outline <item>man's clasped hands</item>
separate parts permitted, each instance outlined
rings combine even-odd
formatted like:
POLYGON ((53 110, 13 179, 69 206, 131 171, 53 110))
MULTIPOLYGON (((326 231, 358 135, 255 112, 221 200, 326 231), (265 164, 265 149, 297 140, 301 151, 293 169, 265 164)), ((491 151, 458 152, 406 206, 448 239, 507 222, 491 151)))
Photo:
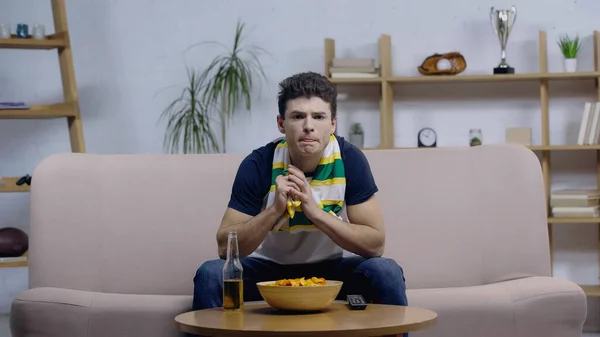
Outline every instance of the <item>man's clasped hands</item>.
POLYGON ((288 171, 287 175, 279 175, 276 179, 276 194, 275 207, 278 213, 282 213, 287 211, 289 207, 293 207, 297 205, 299 200, 303 212, 306 216, 309 219, 319 214, 316 212, 323 212, 313 198, 310 185, 302 171, 293 165, 289 165, 288 171))

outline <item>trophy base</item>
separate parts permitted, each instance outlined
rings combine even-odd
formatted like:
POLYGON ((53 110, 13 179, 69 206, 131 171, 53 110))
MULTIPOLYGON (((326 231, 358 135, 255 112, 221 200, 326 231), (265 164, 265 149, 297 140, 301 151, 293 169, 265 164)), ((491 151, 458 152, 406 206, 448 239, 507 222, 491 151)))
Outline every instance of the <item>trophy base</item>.
POLYGON ((496 74, 514 74, 515 72, 515 68, 508 66, 504 66, 506 67, 497 67, 493 69, 493 73, 496 74))

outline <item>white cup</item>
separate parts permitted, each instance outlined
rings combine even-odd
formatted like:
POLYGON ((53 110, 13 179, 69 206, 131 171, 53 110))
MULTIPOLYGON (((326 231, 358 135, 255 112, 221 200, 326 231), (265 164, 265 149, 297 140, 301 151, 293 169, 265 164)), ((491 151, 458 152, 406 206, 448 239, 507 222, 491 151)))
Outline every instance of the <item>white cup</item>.
POLYGON ((44 39, 46 38, 45 27, 43 24, 37 24, 33 26, 32 35, 34 39, 44 39))
POLYGON ((0 38, 7 39, 11 37, 11 33, 10 24, 2 23, 0 23, 0 38))

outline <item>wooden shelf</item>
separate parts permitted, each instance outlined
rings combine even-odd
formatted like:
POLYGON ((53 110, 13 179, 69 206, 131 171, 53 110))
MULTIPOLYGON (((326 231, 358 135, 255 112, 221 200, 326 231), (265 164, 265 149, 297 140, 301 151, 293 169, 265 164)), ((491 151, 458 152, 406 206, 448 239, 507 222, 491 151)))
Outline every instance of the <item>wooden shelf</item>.
POLYGON ((26 260, 24 261, 5 262, 0 261, 0 268, 4 268, 23 267, 27 267, 28 265, 28 261, 26 260))
MULTIPOLYGON (((72 153, 86 153, 86 148, 84 138, 78 98, 78 92, 75 74, 73 58, 68 30, 67 14, 65 0, 51 0, 53 27, 57 33, 46 36, 46 39, 20 38, 14 35, 7 39, 0 39, 0 49, 11 49, 56 50, 60 72, 60 81, 59 85, 62 89, 62 103, 43 105, 33 105, 28 109, 0 109, 0 119, 30 119, 67 118, 67 124, 72 153)), ((0 192, 23 192, 30 191, 30 186, 26 184, 16 185, 20 177, 0 177, 0 192)), ((17 267, 28 267, 28 254, 24 253, 25 259, 14 261, 0 260, 0 268, 17 267)), ((10 158, 0 158, 6 160, 10 158)))
POLYGON ((16 182, 22 177, 0 177, 0 192, 25 192, 30 191, 30 186, 26 184, 20 185, 16 185, 16 182))
POLYGON ((584 291, 587 296, 595 297, 599 297, 600 295, 600 285, 580 285, 580 286, 584 291))
POLYGON ((521 74, 471 75, 439 76, 422 76, 400 77, 392 77, 385 80, 394 83, 429 83, 460 82, 516 82, 529 81, 533 82, 543 80, 574 80, 595 79, 600 78, 600 72, 579 72, 575 73, 535 73, 521 74))
POLYGON ((536 151, 571 151, 592 150, 600 150, 600 145, 551 145, 545 146, 539 145, 535 145, 533 146, 528 146, 531 150, 536 151))
POLYGON ((544 80, 553 80, 557 81, 572 80, 592 80, 600 78, 600 72, 579 72, 575 73, 539 73, 517 74, 501 74, 495 75, 491 74, 473 75, 437 76, 408 76, 404 77, 400 76, 369 78, 328 78, 333 84, 358 84, 379 83, 388 82, 393 84, 396 83, 444 83, 449 82, 478 83, 515 82, 534 82, 544 80))
POLYGON ((0 268, 24 267, 28 266, 28 251, 27 251, 20 257, 19 257, 17 261, 2 261, 5 260, 10 260, 13 258, 0 258, 0 268))
MULTIPOLYGON (((547 146, 539 145, 526 146, 533 151, 572 151, 591 150, 595 150, 600 151, 600 145, 549 145, 547 146)), ((412 147, 409 146, 405 147, 396 147, 392 149, 404 150, 409 149, 420 149, 417 147, 412 147)), ((439 146, 436 148, 453 147, 470 147, 467 145, 460 145, 456 146, 439 146)), ((381 150, 384 148, 360 148, 364 151, 371 150, 381 150)), ((493 143, 489 145, 494 145, 493 143)))
POLYGON ((600 217, 596 218, 572 218, 564 217, 566 218, 554 217, 549 217, 548 219, 548 223, 600 223, 600 217))
MULTIPOLYGON (((589 49, 587 57, 592 58, 594 66, 593 71, 584 71, 572 73, 560 72, 548 72, 548 39, 545 31, 538 31, 537 44, 538 70, 531 73, 501 74, 491 74, 491 68, 495 65, 490 63, 489 74, 467 74, 432 76, 419 75, 413 76, 395 76, 393 72, 391 38, 388 34, 382 34, 377 42, 379 63, 379 78, 364 79, 360 78, 330 79, 334 83, 362 84, 371 83, 380 85, 378 101, 379 105, 379 146, 375 148, 363 148, 363 151, 403 149, 401 150, 420 149, 415 146, 399 147, 395 145, 396 134, 395 115, 401 114, 403 110, 396 110, 393 105, 406 97, 393 98, 397 87, 403 84, 411 84, 476 83, 488 83, 492 85, 521 82, 533 84, 539 88, 530 99, 539 104, 539 120, 533 127, 539 127, 542 135, 538 145, 527 146, 531 151, 535 151, 539 157, 546 200, 547 224, 588 224, 600 226, 600 218, 558 218, 550 216, 551 212, 549 200, 552 189, 551 178, 552 173, 551 157, 554 151, 600 151, 600 145, 579 145, 575 144, 551 145, 550 121, 552 116, 550 105, 550 82, 561 81, 589 80, 589 84, 595 95, 594 101, 600 100, 600 31, 592 31, 593 48, 589 49)), ((333 60, 336 56, 334 39, 327 38, 324 42, 324 68, 326 76, 330 76, 333 60)), ((582 286, 588 295, 600 297, 600 286, 582 286)), ((600 189, 600 154, 589 153, 596 157, 597 185, 600 189)), ((552 231, 550 231, 548 239, 552 248, 552 231)), ((550 250, 551 266, 554 251, 550 250)), ((470 147, 465 140, 465 145, 452 147, 470 147)), ((402 54, 395 57, 402 60, 402 54)), ((499 96, 500 100, 507 99, 499 96)))
POLYGON ((34 105, 29 109, 0 109, 0 119, 44 119, 51 118, 72 117, 76 117, 76 103, 71 102, 69 103, 60 103, 48 105, 34 105))
POLYGON ((329 81, 335 84, 370 84, 375 83, 375 84, 383 82, 383 78, 379 77, 375 78, 329 78, 329 81))
POLYGON ((66 33, 59 33, 47 36, 47 39, 41 40, 31 38, 17 38, 15 34, 9 39, 0 39, 0 48, 9 49, 36 49, 47 50, 66 47, 68 43, 68 39, 66 39, 66 33))

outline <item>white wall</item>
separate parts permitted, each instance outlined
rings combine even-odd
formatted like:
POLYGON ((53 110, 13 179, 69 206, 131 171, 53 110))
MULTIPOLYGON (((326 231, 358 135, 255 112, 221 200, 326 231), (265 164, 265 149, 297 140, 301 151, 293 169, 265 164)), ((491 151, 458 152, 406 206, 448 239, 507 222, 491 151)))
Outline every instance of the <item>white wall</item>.
MULTIPOLYGON (((591 37, 600 9, 600 2, 589 0, 559 2, 551 6, 540 0, 488 3, 473 0, 424 2, 368 1, 224 1, 70 0, 67 6, 87 149, 93 153, 161 153, 164 127, 158 120, 161 109, 180 91, 165 88, 186 83, 183 51, 190 45, 205 40, 217 40, 230 46, 238 17, 244 20, 249 28, 247 42, 266 48, 272 56, 261 58, 270 79, 256 99, 252 113, 240 112, 229 132, 228 152, 247 152, 278 135, 275 127, 277 82, 292 73, 309 70, 323 71, 323 38, 336 38, 336 52, 338 56, 377 57, 377 38, 384 32, 392 36, 393 68, 395 75, 415 75, 417 66, 431 53, 458 50, 467 58, 469 74, 488 74, 499 60, 499 45, 489 21, 489 6, 506 7, 514 3, 518 9, 517 21, 509 40, 508 61, 520 73, 538 71, 537 38, 539 29, 548 31, 549 71, 562 71, 561 57, 555 43, 558 34, 579 32, 584 39, 585 49, 580 61, 581 70, 593 70, 591 37)), ((540 142, 539 87, 535 84, 511 84, 481 84, 396 86, 395 123, 396 146, 414 146, 418 129, 424 126, 434 126, 440 137, 439 145, 467 145, 468 130, 475 127, 483 130, 485 143, 503 143, 505 126, 525 126, 533 128, 535 144, 540 142)), ((0 56, 0 100, 24 101, 34 104, 60 101, 62 96, 56 51, 27 51, 1 50, 0 56)), ((32 172, 36 164, 48 154, 70 150, 65 120, 22 121, 2 120, 0 124, 0 175, 17 176, 32 172)), ((554 225, 555 276, 593 285, 598 282, 597 230, 595 225, 571 225, 554 225)), ((592 82, 551 83, 551 141, 555 144, 574 143, 584 100, 595 100, 592 82)), ((359 121, 365 125, 367 147, 379 145, 378 95, 376 86, 344 86, 340 106, 340 134, 345 136, 350 122, 359 121)), ((557 172, 553 177, 554 187, 574 186, 585 187, 594 186, 594 152, 558 153, 553 157, 557 172)), ((0 6, 0 22, 45 23, 49 33, 53 32, 49 0, 3 0, 0 6)), ((28 227, 28 194, 0 194, 0 226, 28 227)), ((195 49, 184 57, 189 64, 201 67, 215 54, 216 49, 195 49)), ((5 270, 0 275, 17 275, 15 271, 5 270)))

